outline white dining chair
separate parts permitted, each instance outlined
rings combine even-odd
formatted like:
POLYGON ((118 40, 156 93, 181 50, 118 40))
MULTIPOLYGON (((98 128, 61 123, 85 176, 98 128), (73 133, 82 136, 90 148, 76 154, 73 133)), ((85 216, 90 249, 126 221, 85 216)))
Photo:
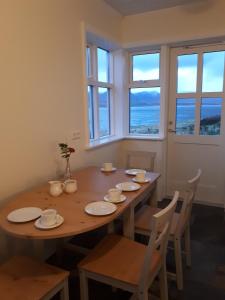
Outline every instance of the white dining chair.
POLYGON ((126 163, 126 168, 129 169, 145 169, 145 170, 150 172, 154 170, 154 166, 156 155, 156 153, 154 152, 142 151, 129 151, 127 152, 126 163))
POLYGON ((111 234, 105 237, 94 249, 91 253, 80 262, 78 266, 80 275, 81 300, 88 300, 88 278, 119 288, 131 292, 133 295, 132 299, 144 300, 148 300, 148 290, 156 276, 159 275, 160 283, 161 300, 168 300, 167 278, 166 271, 166 252, 169 233, 173 214, 179 197, 179 193, 175 192, 173 199, 167 207, 153 216, 151 223, 149 219, 149 228, 152 227, 152 233, 147 246, 119 235, 111 234))
MULTIPOLYGON (((191 265, 191 258, 190 225, 190 221, 192 206, 200 179, 202 172, 199 168, 196 175, 193 179, 188 180, 185 193, 186 195, 182 202, 181 213, 173 213, 172 223, 169 236, 169 240, 173 242, 174 246, 175 261, 176 267, 176 273, 169 273, 169 276, 176 280, 178 289, 181 290, 183 289, 183 279, 182 262, 182 258, 181 243, 182 237, 184 237, 185 247, 186 265, 190 267, 191 265)), ((161 211, 161 209, 144 205, 135 215, 135 233, 137 233, 146 236, 151 236, 152 230, 148 225, 150 220, 152 219, 155 214, 161 211)))

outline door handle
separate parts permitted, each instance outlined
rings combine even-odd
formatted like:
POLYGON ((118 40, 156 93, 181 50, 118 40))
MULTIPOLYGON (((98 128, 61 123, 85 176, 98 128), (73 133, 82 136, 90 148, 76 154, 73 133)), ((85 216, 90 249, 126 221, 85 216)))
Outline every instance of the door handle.
POLYGON ((176 133, 176 130, 170 129, 168 129, 168 132, 171 133, 176 133))

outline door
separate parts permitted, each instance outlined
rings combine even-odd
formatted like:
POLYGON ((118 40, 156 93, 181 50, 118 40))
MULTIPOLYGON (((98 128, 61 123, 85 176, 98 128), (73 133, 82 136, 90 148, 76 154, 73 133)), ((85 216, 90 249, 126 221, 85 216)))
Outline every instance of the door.
POLYGON ((225 45, 209 46, 175 48, 171 50, 170 67, 170 85, 169 100, 168 133, 167 170, 167 194, 170 196, 175 189, 180 190, 184 188, 186 181, 191 178, 196 174, 198 168, 201 168, 203 172, 196 199, 201 202, 222 206, 224 202, 225 170, 225 156, 224 137, 225 133, 224 110, 224 74, 225 52, 225 45))

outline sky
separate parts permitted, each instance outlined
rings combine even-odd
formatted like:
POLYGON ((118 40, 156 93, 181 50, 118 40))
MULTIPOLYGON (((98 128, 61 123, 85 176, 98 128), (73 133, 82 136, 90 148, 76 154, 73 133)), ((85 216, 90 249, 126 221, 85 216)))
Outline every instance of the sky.
MULTIPOLYGON (((206 53, 203 54, 203 92, 221 92, 223 89, 224 61, 225 51, 216 52, 206 53)), ((197 74, 198 54, 191 54, 189 55, 182 55, 178 57, 178 92, 196 92, 197 74)), ((133 61, 133 79, 136 80, 159 79, 159 54, 150 54, 146 55, 140 55, 134 56, 133 61)))
MULTIPOLYGON (((223 91, 224 63, 225 51, 221 51, 217 52, 203 53, 203 77, 202 84, 203 92, 219 92, 223 91)), ((197 76, 198 54, 186 54, 178 56, 177 61, 178 66, 177 87, 179 93, 192 92, 196 92, 197 76)), ((133 63, 133 81, 144 80, 155 80, 159 79, 160 55, 159 53, 144 54, 133 56, 132 65, 133 63)), ((98 80, 105 82, 109 81, 108 74, 108 52, 102 49, 98 48, 98 80)), ((140 92, 145 91, 142 89, 136 89, 132 92, 140 92)), ((151 88, 151 91, 157 91, 158 89, 151 88)))
MULTIPOLYGON (((203 70, 202 91, 205 92, 222 92, 223 90, 224 61, 224 57, 225 51, 219 52, 203 53, 203 70)), ((191 54, 189 55, 183 55, 179 56, 177 61, 178 65, 178 92, 196 92, 197 73, 198 55, 196 54, 191 54)))

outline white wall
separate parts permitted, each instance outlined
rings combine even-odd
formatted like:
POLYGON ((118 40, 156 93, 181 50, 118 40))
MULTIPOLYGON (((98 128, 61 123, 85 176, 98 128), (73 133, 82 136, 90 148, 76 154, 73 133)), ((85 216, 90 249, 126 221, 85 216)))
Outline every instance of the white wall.
POLYGON ((80 131, 81 139, 72 145, 76 147, 76 152, 71 161, 73 170, 91 164, 100 165, 104 160, 115 159, 118 151, 119 142, 90 151, 84 151, 85 144, 84 133, 85 124, 84 93, 85 89, 82 39, 81 22, 83 21, 107 38, 118 43, 121 43, 121 16, 100 0, 2 0, 0 6, 1 47, 0 64, 0 97, 1 101, 0 118, 0 138, 1 142, 0 153, 0 200, 1 204, 13 195, 57 176, 64 171, 64 161, 60 158, 57 146, 58 142, 67 140, 71 145, 70 136, 74 130, 80 131))
POLYGON ((193 2, 189 5, 176 7, 130 16, 124 18, 122 26, 123 28, 122 33, 123 42, 124 46, 142 45, 146 45, 150 44, 153 45, 178 42, 178 41, 193 40, 201 38, 201 39, 220 36, 225 36, 224 26, 225 26, 224 14, 225 10, 225 0, 206 0, 201 3, 192 4, 193 2))

